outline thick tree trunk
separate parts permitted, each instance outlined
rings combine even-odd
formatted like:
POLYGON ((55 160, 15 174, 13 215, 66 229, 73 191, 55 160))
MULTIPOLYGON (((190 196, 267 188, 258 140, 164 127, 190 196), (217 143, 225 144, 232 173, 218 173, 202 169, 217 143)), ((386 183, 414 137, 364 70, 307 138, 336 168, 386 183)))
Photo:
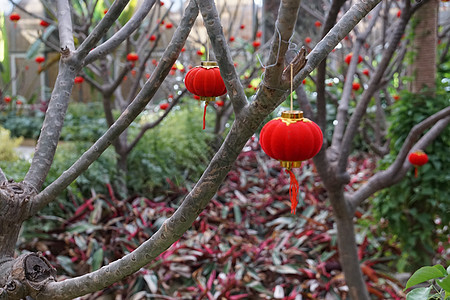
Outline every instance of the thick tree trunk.
POLYGON ((337 227, 339 255, 342 268, 344 272, 346 283, 349 288, 349 292, 351 299, 360 300, 370 299, 369 298, 363 275, 361 270, 357 252, 357 246, 355 238, 352 209, 349 207, 344 198, 343 190, 342 188, 337 191, 328 191, 335 215, 337 227))
POLYGON ((414 32, 415 36, 413 42, 413 48, 415 53, 414 60, 410 70, 411 74, 414 78, 411 84, 411 91, 414 93, 418 93, 425 87, 433 90, 435 87, 436 73, 436 55, 437 33, 437 28, 438 10, 439 4, 438 0, 430 0, 419 9, 417 11, 415 17, 417 24, 415 25, 414 32))

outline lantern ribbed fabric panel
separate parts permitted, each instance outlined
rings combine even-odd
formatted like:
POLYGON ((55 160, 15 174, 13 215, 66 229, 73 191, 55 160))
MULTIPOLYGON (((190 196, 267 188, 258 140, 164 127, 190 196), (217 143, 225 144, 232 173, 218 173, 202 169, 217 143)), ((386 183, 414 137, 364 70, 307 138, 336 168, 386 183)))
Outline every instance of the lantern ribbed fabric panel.
POLYGON ((220 71, 218 67, 208 68, 199 66, 192 69, 186 74, 185 79, 185 86, 192 94, 197 95, 203 97, 215 97, 223 95, 227 92, 225 85, 221 76, 220 71))
POLYGON ((313 157, 318 153, 321 148, 323 141, 323 135, 318 125, 305 118, 298 120, 292 121, 281 118, 273 119, 265 125, 260 134, 261 146, 266 154, 275 159, 282 161, 303 161, 313 157))

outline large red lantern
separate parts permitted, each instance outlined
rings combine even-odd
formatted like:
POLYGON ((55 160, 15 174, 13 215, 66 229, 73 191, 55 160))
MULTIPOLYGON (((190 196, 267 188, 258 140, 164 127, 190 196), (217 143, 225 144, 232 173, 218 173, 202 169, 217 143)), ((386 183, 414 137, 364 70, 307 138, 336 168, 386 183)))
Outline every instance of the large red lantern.
POLYGON ((290 175, 290 187, 291 213, 295 214, 296 208, 298 202, 297 198, 299 186, 294 174, 291 169, 300 167, 302 161, 307 160, 315 156, 321 149, 323 142, 323 135, 319 126, 315 123, 308 119, 303 117, 303 112, 299 111, 284 111, 281 117, 269 121, 262 129, 260 135, 260 143, 264 152, 271 157, 280 161, 282 167, 284 167, 290 175))
POLYGON ((19 21, 21 18, 21 16, 20 15, 16 13, 12 13, 9 17, 10 20, 16 24, 18 20, 19 21))
POLYGON ((417 150, 409 154, 411 155, 408 157, 410 163, 414 165, 415 169, 415 177, 418 177, 418 167, 423 165, 427 163, 428 161, 428 157, 426 153, 425 153, 421 150, 417 150))
POLYGON ((205 102, 204 112, 203 119, 203 129, 205 129, 205 122, 206 108, 209 103, 210 102, 215 100, 215 97, 223 95, 227 92, 224 82, 220 74, 219 67, 215 61, 202 61, 200 66, 194 67, 186 74, 185 79, 185 85, 188 91, 195 95, 200 96, 200 100, 205 102))

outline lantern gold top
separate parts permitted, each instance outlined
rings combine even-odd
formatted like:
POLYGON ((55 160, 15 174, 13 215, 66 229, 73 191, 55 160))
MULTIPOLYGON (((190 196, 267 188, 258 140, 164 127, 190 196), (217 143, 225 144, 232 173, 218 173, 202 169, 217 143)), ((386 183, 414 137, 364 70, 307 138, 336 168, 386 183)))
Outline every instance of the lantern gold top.
POLYGON ((203 67, 210 68, 214 67, 218 67, 218 65, 216 61, 201 61, 201 66, 203 67))
POLYGON ((303 117, 303 111, 283 111, 281 116, 282 118, 295 119, 293 120, 302 119, 303 117))

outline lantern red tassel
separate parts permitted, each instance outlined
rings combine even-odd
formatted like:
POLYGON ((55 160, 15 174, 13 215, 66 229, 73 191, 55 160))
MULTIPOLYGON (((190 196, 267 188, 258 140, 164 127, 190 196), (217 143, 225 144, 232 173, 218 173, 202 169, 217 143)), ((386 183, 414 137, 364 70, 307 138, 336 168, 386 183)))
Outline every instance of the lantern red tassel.
POLYGON ((291 169, 301 167, 301 162, 315 156, 321 149, 323 142, 323 135, 319 126, 307 118, 303 118, 303 112, 299 111, 285 111, 280 118, 276 118, 268 122, 262 129, 260 135, 260 143, 263 150, 266 154, 275 159, 279 160, 282 167, 286 168, 290 176, 290 186, 289 190, 291 203, 291 213, 295 214, 298 202, 297 197, 299 190, 299 185, 291 169))
POLYGON ((205 105, 203 119, 203 129, 205 129, 206 109, 208 103, 215 100, 215 97, 223 95, 227 92, 225 85, 221 76, 219 68, 216 62, 212 61, 203 61, 200 66, 193 68, 186 74, 185 79, 185 86, 192 94, 200 96, 200 101, 205 101, 205 105))

